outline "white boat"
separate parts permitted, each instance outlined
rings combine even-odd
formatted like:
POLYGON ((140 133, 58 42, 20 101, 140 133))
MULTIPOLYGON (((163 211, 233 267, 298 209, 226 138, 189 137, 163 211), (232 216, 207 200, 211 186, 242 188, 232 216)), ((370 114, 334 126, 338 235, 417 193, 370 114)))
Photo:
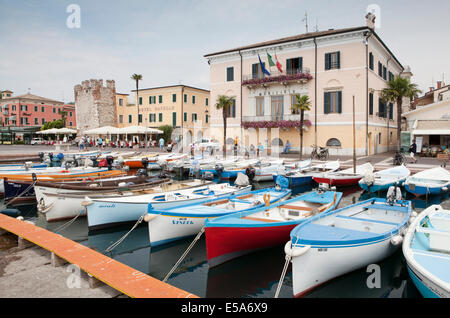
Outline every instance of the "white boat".
POLYGON ((272 161, 255 163, 254 167, 255 169, 255 175, 253 179, 253 180, 258 182, 263 181, 271 181, 272 179, 272 174, 276 172, 282 167, 284 163, 284 159, 280 159, 272 161))
POLYGON ((291 239, 285 246, 285 253, 291 258, 292 269, 293 292, 295 297, 301 297, 316 287, 329 281, 336 277, 343 275, 365 266, 379 262, 396 251, 400 246, 411 215, 411 202, 399 200, 395 202, 389 202, 385 199, 376 198, 360 202, 334 211, 324 215, 320 214, 297 226, 291 233, 291 239))
POLYGON ((396 183, 400 187, 410 175, 410 170, 403 165, 399 165, 401 166, 386 169, 377 172, 373 174, 371 173, 366 174, 362 179, 358 182, 360 187, 367 191, 372 192, 376 192, 380 190, 385 190, 390 189, 388 188, 396 183))
POLYGON ((217 198, 200 203, 194 203, 163 210, 155 208, 150 203, 148 209, 148 213, 145 218, 148 223, 150 246, 157 246, 188 237, 197 234, 203 227, 206 219, 210 220, 222 216, 238 212, 253 210, 266 205, 270 205, 281 200, 287 199, 291 195, 291 190, 285 189, 266 188, 249 192, 248 194, 241 194, 230 196, 217 198))
MULTIPOLYGON (((126 183, 126 179, 116 187, 103 187, 99 185, 102 181, 92 184, 92 190, 84 190, 77 189, 77 186, 72 187, 69 182, 62 187, 48 186, 40 185, 44 183, 39 183, 34 186, 34 190, 36 198, 38 213, 44 215, 47 222, 51 222, 60 221, 78 216, 86 216, 86 212, 81 203, 85 200, 86 196, 94 198, 114 197, 115 196, 121 197, 160 192, 166 190, 166 191, 186 188, 194 186, 199 186, 203 184, 199 180, 190 182, 161 184, 163 182, 167 181, 167 179, 158 180, 158 178, 153 178, 142 184, 131 185, 126 183)), ((113 178, 109 179, 104 179, 103 182, 113 181, 113 178)), ((132 179, 134 176, 130 176, 132 179)))
POLYGON ((318 174, 313 177, 313 180, 320 184, 321 183, 325 183, 331 186, 345 186, 356 185, 364 176, 368 174, 373 173, 374 167, 369 163, 364 163, 366 164, 359 165, 355 167, 357 169, 351 168, 334 172, 326 172, 318 174))
POLYGON ((436 167, 419 172, 407 178, 404 184, 405 190, 417 196, 426 195, 432 195, 439 194, 448 193, 450 188, 450 173, 448 170, 441 167, 436 167))
POLYGON ((209 184, 193 188, 164 192, 157 192, 148 194, 123 197, 100 198, 100 199, 87 197, 83 204, 87 210, 88 226, 90 230, 94 230, 114 226, 120 224, 131 222, 135 222, 142 216, 147 213, 148 204, 152 204, 155 209, 166 209, 195 202, 198 203, 206 201, 210 199, 219 197, 245 193, 251 191, 252 186, 250 185, 240 187, 231 185, 227 183, 209 184))
POLYGON ((424 298, 450 298, 450 210, 445 210, 439 205, 433 205, 420 213, 411 224, 405 236, 403 244, 403 253, 406 261, 409 274, 413 282, 424 298))

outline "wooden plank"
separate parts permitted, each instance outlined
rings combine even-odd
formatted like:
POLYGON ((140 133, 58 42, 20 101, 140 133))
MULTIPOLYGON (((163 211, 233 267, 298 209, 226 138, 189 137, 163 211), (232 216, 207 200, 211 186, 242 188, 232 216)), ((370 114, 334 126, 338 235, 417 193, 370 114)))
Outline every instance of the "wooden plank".
POLYGON ((242 217, 242 219, 252 220, 256 221, 265 222, 277 222, 279 221, 267 219, 254 217, 246 216, 247 217, 242 217))
POLYGON ((29 223, 15 219, 6 215, 0 214, 0 227, 41 247, 52 252, 61 258, 72 264, 78 265, 82 270, 115 289, 133 298, 198 298, 197 296, 170 285, 108 257, 89 248, 61 236, 29 223))

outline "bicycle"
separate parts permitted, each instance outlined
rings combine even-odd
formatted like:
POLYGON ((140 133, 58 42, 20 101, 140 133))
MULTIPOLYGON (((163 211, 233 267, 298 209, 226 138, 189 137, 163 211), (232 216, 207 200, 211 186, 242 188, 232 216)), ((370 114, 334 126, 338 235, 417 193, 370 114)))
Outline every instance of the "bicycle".
POLYGON ((406 157, 402 148, 398 152, 397 150, 394 156, 393 165, 401 165, 406 162, 406 157))
POLYGON ((329 153, 328 148, 324 147, 317 147, 316 145, 311 145, 311 147, 313 147, 310 158, 313 159, 323 160, 327 160, 329 156, 329 153), (318 148, 319 148, 319 152, 318 153, 318 148))

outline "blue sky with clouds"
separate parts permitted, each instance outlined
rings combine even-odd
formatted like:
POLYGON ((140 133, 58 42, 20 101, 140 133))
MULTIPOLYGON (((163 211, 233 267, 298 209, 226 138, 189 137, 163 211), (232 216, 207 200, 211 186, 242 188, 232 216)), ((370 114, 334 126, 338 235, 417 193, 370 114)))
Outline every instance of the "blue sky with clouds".
POLYGON ((381 7, 380 26, 377 32, 403 65, 410 65, 414 74, 413 79, 425 92, 433 81, 441 80, 443 73, 450 83, 450 69, 448 61, 449 46, 448 39, 450 3, 446 1, 383 0, 379 1, 344 0, 338 1, 324 0, 130 0, 0 0, 0 27, 2 47, 0 51, 0 89, 9 89, 18 94, 25 94, 30 87, 31 93, 68 102, 73 100, 73 87, 85 79, 115 79, 117 92, 128 93, 135 87, 130 74, 137 73, 144 75, 140 87, 183 84, 209 89, 209 67, 203 55, 225 49, 297 34, 305 33, 304 14, 308 12, 309 31, 313 31, 317 22, 319 30, 335 29, 365 25, 364 15, 369 4, 377 4, 381 7), (72 3, 81 6, 81 29, 67 29, 66 22, 68 15, 65 8, 72 3))

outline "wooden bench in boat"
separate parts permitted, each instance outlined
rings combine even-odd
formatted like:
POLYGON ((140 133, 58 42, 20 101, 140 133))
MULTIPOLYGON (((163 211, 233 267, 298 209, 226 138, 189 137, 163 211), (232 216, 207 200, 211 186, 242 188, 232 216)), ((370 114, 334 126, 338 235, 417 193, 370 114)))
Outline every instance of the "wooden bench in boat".
POLYGON ((207 203, 203 203, 202 205, 207 206, 212 206, 222 204, 228 203, 229 201, 229 199, 225 199, 221 200, 207 203))
POLYGON ((250 198, 254 196, 253 194, 246 194, 248 195, 239 196, 241 197, 236 197, 236 199, 241 199, 241 200, 250 198))
POLYGON ((298 206, 292 205, 283 205, 279 207, 281 208, 295 210, 306 211, 310 211, 312 212, 316 210, 316 209, 320 212, 321 212, 327 209, 330 205, 328 204, 326 205, 322 205, 315 207, 298 206))

